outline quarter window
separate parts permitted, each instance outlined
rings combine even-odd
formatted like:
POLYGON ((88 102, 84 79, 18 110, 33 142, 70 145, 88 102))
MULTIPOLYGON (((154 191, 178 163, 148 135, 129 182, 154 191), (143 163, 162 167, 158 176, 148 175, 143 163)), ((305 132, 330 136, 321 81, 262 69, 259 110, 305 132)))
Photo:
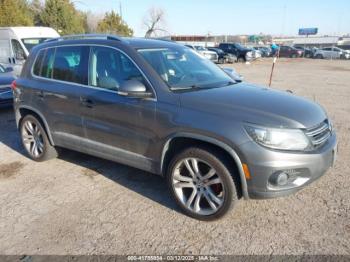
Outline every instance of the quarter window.
POLYGON ((39 76, 46 78, 52 78, 53 66, 55 51, 54 47, 49 49, 47 49, 42 64, 41 72, 40 72, 39 76))
POLYGON ((89 72, 89 84, 92 86, 103 88, 111 90, 117 90, 125 81, 132 80, 138 80, 143 83, 147 86, 141 73, 132 61, 122 53, 114 49, 106 47, 92 47, 92 50, 89 65, 90 63, 89 72))
POLYGON ((45 52, 45 50, 41 50, 37 56, 34 66, 33 71, 34 75, 40 76, 41 72, 42 63, 44 58, 45 52))

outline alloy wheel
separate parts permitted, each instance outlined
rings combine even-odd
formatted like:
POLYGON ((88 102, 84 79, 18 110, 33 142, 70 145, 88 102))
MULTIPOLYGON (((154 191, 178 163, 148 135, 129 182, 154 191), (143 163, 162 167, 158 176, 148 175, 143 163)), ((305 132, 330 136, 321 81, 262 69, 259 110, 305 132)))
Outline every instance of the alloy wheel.
POLYGON ((32 121, 26 120, 22 127, 22 135, 23 143, 26 149, 31 155, 31 156, 35 158, 39 158, 44 152, 44 139, 41 131, 38 125, 32 121))
POLYGON ((178 162, 173 170, 172 179, 172 185, 176 196, 182 204, 185 207, 190 211, 200 215, 211 215, 217 212, 222 206, 224 202, 225 192, 224 184, 221 178, 212 166, 204 161, 197 158, 187 158, 178 162))

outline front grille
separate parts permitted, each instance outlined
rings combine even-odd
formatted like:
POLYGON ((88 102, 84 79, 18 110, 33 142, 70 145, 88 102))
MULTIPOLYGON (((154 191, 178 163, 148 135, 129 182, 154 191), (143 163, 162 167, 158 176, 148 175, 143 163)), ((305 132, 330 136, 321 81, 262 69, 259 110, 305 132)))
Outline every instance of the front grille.
POLYGON ((316 126, 306 130, 306 134, 310 139, 314 147, 318 147, 324 144, 328 139, 331 135, 331 127, 328 120, 325 120, 325 121, 316 126))

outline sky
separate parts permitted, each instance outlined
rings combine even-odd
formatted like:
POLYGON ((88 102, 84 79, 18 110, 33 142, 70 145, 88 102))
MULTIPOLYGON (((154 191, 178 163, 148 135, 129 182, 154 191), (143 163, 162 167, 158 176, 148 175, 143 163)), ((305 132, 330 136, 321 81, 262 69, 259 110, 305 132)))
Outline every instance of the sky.
POLYGON ((161 7, 165 12, 165 28, 173 35, 214 35, 257 34, 262 33, 276 35, 293 36, 298 34, 298 29, 305 27, 318 27, 320 35, 341 35, 350 33, 350 0, 264 0, 169 0, 75 0, 75 4, 78 9, 100 13, 104 13, 113 9, 119 13, 119 7, 121 2, 123 18, 126 22, 134 31, 134 36, 143 36, 145 32, 142 21, 150 7, 161 7))

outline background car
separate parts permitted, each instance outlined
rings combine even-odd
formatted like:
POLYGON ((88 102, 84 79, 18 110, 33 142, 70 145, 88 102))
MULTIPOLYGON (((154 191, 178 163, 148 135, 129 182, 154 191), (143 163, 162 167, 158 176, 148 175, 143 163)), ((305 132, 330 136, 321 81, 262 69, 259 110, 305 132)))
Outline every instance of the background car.
POLYGON ((15 78, 13 68, 8 67, 8 68, 3 67, 5 66, 0 65, 0 107, 2 107, 11 106, 13 102, 13 95, 11 87, 12 82, 16 79, 15 78))
POLYGON ((218 63, 219 61, 219 57, 217 53, 213 51, 211 51, 206 48, 202 46, 184 45, 186 46, 192 49, 193 49, 200 54, 206 58, 210 60, 215 63, 218 63))
POLYGON ((209 47, 208 50, 215 52, 218 54, 218 62, 221 63, 232 63, 237 62, 237 57, 235 55, 226 53, 222 49, 214 47, 209 47))
POLYGON ((271 48, 263 46, 258 46, 254 47, 255 50, 259 50, 261 53, 262 57, 270 57, 272 55, 272 51, 271 48))
POLYGON ((294 58, 301 57, 303 55, 303 51, 297 49, 291 46, 280 46, 279 53, 279 57, 287 57, 294 58))
POLYGON ((301 56, 308 58, 312 58, 314 55, 314 51, 312 49, 301 46, 295 46, 293 47, 303 52, 303 55, 301 56))
POLYGON ((315 52, 314 57, 320 59, 350 59, 350 52, 337 47, 327 47, 320 49, 315 52))
POLYGON ((224 52, 235 55, 237 57, 237 61, 239 62, 243 62, 252 60, 254 59, 252 50, 241 45, 242 44, 236 43, 220 43, 219 46, 219 48, 223 50, 224 52))

